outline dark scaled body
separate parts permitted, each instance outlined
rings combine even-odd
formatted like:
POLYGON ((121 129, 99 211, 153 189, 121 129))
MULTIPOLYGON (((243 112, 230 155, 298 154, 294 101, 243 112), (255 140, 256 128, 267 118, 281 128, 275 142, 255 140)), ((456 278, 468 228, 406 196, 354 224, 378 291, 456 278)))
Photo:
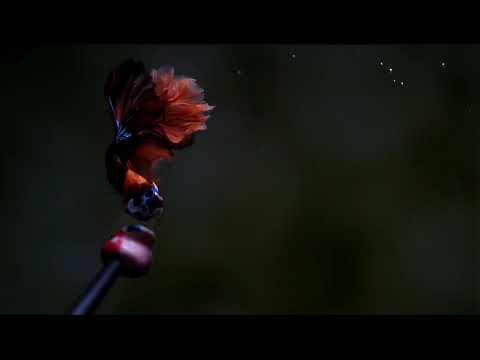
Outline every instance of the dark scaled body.
POLYGON ((132 216, 141 221, 147 221, 151 219, 154 215, 160 215, 163 211, 164 205, 164 201, 162 197, 156 184, 153 182, 151 188, 143 193, 132 198, 128 201, 127 208, 127 212, 132 216))

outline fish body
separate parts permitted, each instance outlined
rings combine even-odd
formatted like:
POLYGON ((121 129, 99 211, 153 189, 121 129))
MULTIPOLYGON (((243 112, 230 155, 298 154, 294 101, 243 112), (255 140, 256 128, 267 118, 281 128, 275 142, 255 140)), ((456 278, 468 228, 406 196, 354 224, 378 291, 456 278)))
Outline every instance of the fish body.
POLYGON ((114 189, 122 195, 128 213, 139 220, 145 221, 162 212, 164 199, 161 195, 155 170, 159 164, 173 158, 174 152, 193 144, 195 133, 206 130, 206 122, 213 107, 204 102, 203 90, 197 85, 194 79, 175 76, 173 68, 167 67, 147 72, 142 62, 129 59, 113 70, 106 79, 104 94, 114 126, 115 135, 106 152, 105 161, 107 179, 114 189))

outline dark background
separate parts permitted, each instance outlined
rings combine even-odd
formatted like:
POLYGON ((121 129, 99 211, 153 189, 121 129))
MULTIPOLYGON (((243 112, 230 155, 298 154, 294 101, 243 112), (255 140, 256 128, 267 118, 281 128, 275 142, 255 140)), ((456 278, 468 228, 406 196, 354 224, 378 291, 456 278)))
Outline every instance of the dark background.
POLYGON ((69 309, 99 267, 99 248, 112 233, 131 220, 123 213, 119 197, 105 180, 104 152, 114 133, 102 95, 105 76, 117 64, 130 56, 142 60, 148 67, 172 64, 178 73, 196 78, 206 92, 206 100, 215 107, 206 132, 199 135, 194 146, 177 154, 175 165, 167 172, 163 189, 167 203, 166 215, 155 226, 158 236, 154 266, 148 276, 134 281, 123 279, 116 284, 98 313, 105 314, 201 314, 336 313, 361 314, 394 313, 477 313, 480 303, 476 225, 478 221, 480 80, 480 46, 361 46, 292 45, 250 46, 81 45, 77 46, 27 46, 1 50, 1 190, 2 260, 0 264, 0 314, 62 314, 69 309))

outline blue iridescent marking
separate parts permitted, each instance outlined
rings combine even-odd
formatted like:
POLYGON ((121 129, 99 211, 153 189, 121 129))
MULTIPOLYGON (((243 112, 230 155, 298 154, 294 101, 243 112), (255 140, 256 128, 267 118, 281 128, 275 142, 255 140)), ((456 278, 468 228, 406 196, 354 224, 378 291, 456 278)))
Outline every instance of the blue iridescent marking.
POLYGON ((120 141, 130 139, 128 138, 132 137, 132 133, 129 132, 126 128, 122 127, 119 124, 119 128, 117 136, 117 140, 119 140, 120 141))
MULTIPOLYGON (((113 112, 115 119, 116 117, 116 112, 112 102, 111 97, 109 97, 109 104, 111 108, 112 114, 113 112)), ((118 124, 118 121, 117 122, 118 124)))
POLYGON ((130 199, 130 200, 127 206, 127 212, 132 216, 140 220, 145 221, 149 219, 158 213, 163 211, 163 199, 160 194, 158 188, 154 182, 151 188, 138 197, 130 199))

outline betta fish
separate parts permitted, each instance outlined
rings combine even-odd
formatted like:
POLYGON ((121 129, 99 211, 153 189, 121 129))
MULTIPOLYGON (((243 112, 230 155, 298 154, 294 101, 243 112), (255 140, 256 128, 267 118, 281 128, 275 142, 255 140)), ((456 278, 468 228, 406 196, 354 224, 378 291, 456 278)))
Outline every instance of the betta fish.
POLYGON ((163 161, 172 159, 175 151, 192 145, 195 133, 206 130, 206 122, 213 107, 204 101, 204 93, 193 78, 175 76, 173 68, 167 67, 147 72, 142 62, 130 59, 117 67, 109 74, 105 83, 104 94, 114 126, 115 133, 113 141, 107 149, 105 162, 108 182, 122 195, 128 214, 141 221, 148 221, 155 215, 163 211, 163 200, 158 185, 158 177, 155 173, 156 166, 163 161))

